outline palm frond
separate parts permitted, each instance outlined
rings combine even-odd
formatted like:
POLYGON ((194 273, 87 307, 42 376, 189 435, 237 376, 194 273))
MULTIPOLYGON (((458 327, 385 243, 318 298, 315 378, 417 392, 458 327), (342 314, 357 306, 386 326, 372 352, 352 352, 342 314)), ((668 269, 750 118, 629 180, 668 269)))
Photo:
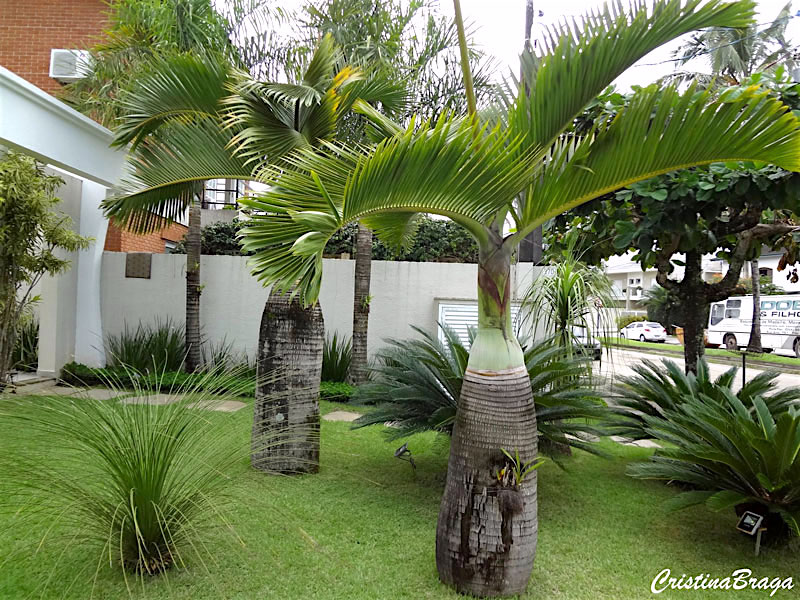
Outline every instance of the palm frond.
POLYGON ((525 90, 509 108, 509 126, 513 133, 525 136, 525 146, 548 147, 594 97, 609 85, 624 71, 642 57, 663 44, 690 31, 713 26, 734 28, 749 26, 754 12, 754 3, 748 0, 736 2, 689 0, 659 0, 652 4, 644 0, 635 0, 627 8, 620 2, 610 3, 582 17, 552 28, 545 40, 543 56, 532 57, 522 65, 525 71, 521 88, 525 90))
POLYGON ((223 58, 207 54, 201 56, 189 54, 152 59, 147 72, 124 97, 121 103, 125 116, 115 131, 114 145, 121 146, 131 143, 134 150, 141 141, 167 123, 174 120, 184 123, 191 123, 199 119, 212 118, 218 115, 221 100, 228 94, 226 87, 231 76, 229 63, 223 58))
POLYGON ((712 100, 710 92, 699 92, 693 87, 681 95, 674 86, 663 91, 651 85, 635 94, 630 104, 592 138, 562 144, 556 149, 533 186, 533 191, 523 210, 524 234, 554 216, 594 198, 644 179, 681 168, 724 161, 757 160, 776 164, 790 170, 800 169, 800 123, 784 104, 757 87, 728 89, 712 100))
POLYGON ((113 194, 101 204, 106 215, 115 219, 126 227, 138 232, 149 232, 164 226, 168 221, 178 219, 195 198, 202 192, 204 181, 217 178, 238 179, 252 179, 251 170, 242 159, 235 156, 227 149, 229 138, 228 133, 220 128, 216 120, 207 118, 190 124, 171 123, 156 137, 152 137, 139 145, 129 157, 130 172, 113 194))
POLYGON ((375 219, 378 215, 389 213, 434 213, 446 216, 466 227, 476 236, 485 235, 485 225, 493 220, 497 212, 506 208, 530 176, 529 167, 507 151, 508 135, 499 128, 480 132, 469 122, 451 117, 442 117, 435 123, 426 123, 417 128, 412 124, 402 135, 384 140, 371 151, 358 147, 327 144, 325 152, 301 150, 286 159, 287 170, 272 169, 266 178, 272 182, 272 189, 261 197, 244 201, 245 205, 269 217, 254 219, 251 226, 242 231, 245 249, 257 252, 251 261, 252 272, 262 281, 287 289, 299 282, 296 289, 308 303, 316 301, 321 279, 321 254, 328 237, 349 222, 373 219, 373 225, 380 225, 377 234, 395 244, 402 241, 409 230, 410 217, 375 219))

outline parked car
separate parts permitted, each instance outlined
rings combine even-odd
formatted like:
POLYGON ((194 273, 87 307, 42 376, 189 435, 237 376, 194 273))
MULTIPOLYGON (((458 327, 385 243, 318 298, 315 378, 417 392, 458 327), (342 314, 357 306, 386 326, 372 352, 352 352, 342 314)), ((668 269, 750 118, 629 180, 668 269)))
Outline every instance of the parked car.
POLYGON ((592 357, 593 360, 600 361, 602 354, 602 346, 599 340, 587 335, 586 329, 582 327, 573 327, 573 342, 578 353, 582 354, 588 357, 592 357))
POLYGON ((638 340, 644 342, 658 342, 662 343, 666 341, 667 332, 663 326, 659 323, 638 321, 640 322, 633 322, 621 329, 619 333, 620 337, 633 340, 638 340))

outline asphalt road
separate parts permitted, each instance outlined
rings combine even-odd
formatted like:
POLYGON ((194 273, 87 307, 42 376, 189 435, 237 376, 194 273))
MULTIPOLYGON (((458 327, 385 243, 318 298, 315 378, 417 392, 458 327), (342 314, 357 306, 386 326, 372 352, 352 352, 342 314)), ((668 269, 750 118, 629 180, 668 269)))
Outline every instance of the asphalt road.
MULTIPOLYGON (((629 376, 635 374, 631 367, 646 359, 659 363, 666 358, 683 366, 683 358, 678 356, 674 357, 622 349, 613 347, 610 358, 605 348, 603 354, 602 361, 594 361, 594 368, 595 372, 611 379, 615 379, 622 376, 629 376)), ((778 379, 778 386, 783 388, 800 386, 800 374, 792 374, 782 373, 778 379)), ((712 376, 716 377, 731 368, 731 365, 708 363, 712 376)), ((763 367, 756 368, 748 366, 746 370, 747 381, 763 371, 763 367)), ((741 385, 741 378, 742 374, 740 369, 737 375, 737 390, 741 385)), ((776 365, 776 370, 780 369, 780 365, 776 365)))

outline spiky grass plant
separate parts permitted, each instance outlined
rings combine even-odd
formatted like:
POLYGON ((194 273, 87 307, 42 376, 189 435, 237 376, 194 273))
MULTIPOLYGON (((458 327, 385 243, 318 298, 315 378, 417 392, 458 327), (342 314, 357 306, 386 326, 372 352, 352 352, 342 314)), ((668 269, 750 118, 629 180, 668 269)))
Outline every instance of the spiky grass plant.
POLYGON ((110 366, 124 366, 143 372, 178 371, 182 369, 186 355, 184 326, 168 318, 164 320, 158 319, 152 324, 139 322, 135 328, 130 328, 126 322, 122 333, 109 335, 105 338, 105 347, 110 366))
POLYGON ((12 368, 25 371, 36 371, 38 363, 39 322, 34 316, 30 315, 24 318, 19 328, 12 356, 12 368))
MULTIPOLYGON (((19 440, 12 455, 1 457, 25 467, 5 470, 21 474, 17 481, 4 481, 8 498, 16 498, 20 505, 7 507, 20 514, 42 513, 61 529, 66 528, 73 543, 95 543, 101 551, 98 569, 103 561, 120 567, 125 575, 152 576, 186 564, 188 556, 200 557, 213 551, 202 544, 203 535, 210 528, 225 526, 226 491, 234 474, 242 470, 249 446, 245 425, 232 415, 210 411, 227 398, 213 393, 223 387, 230 393, 230 376, 224 380, 210 373, 186 386, 172 390, 169 396, 155 394, 159 387, 137 387, 133 397, 100 401, 82 395, 1 399, 0 406, 1 417, 18 421, 19 440), (47 440, 47 445, 28 443, 28 439, 47 440), (59 453, 49 453, 50 446, 58 446, 59 453)), ((115 390, 123 397, 132 392, 115 390)), ((148 381, 143 376, 133 381, 148 381)))
POLYGON ((322 373, 321 380, 332 382, 346 382, 350 366, 352 354, 352 346, 351 339, 334 332, 332 336, 327 337, 323 346, 322 373))

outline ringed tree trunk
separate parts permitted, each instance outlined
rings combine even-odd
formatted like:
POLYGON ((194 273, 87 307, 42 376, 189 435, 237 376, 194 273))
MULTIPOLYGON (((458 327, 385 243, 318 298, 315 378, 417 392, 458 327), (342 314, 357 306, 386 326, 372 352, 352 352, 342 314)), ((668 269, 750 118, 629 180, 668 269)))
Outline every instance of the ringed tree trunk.
POLYGON ((753 307, 751 331, 747 349, 748 352, 759 353, 763 352, 761 337, 760 304, 760 286, 759 263, 758 257, 750 260, 750 266, 752 282, 753 300, 753 307))
POLYGON ((368 376, 367 368, 368 354, 368 325, 370 306, 370 287, 372 244, 372 231, 359 223, 357 234, 356 246, 353 319, 352 350, 351 362, 348 377, 351 384, 356 385, 364 383, 368 376))
POLYGON ((185 368, 187 372, 196 372, 202 365, 201 346, 200 321, 200 297, 201 293, 200 276, 201 246, 201 207, 199 202, 195 200, 189 207, 188 230, 186 236, 186 249, 187 253, 186 280, 185 330, 186 350, 185 368))
POLYGON ((478 283, 479 324, 464 379, 452 436, 445 491, 441 503, 436 536, 436 560, 440 579, 460 592, 481 596, 515 595, 525 591, 532 569, 537 545, 537 482, 535 469, 528 475, 519 487, 498 483, 497 472, 509 464, 501 449, 513 454, 518 450, 522 464, 532 461, 537 457, 537 426, 531 387, 522 352, 512 328, 510 308, 510 249, 495 241, 482 244, 480 249, 478 283))
POLYGON ((257 355, 257 382, 251 452, 251 462, 254 468, 268 472, 293 473, 315 473, 319 471, 320 435, 319 393, 324 335, 324 323, 319 303, 305 309, 297 297, 290 299, 291 292, 280 294, 272 291, 262 314, 257 355))

